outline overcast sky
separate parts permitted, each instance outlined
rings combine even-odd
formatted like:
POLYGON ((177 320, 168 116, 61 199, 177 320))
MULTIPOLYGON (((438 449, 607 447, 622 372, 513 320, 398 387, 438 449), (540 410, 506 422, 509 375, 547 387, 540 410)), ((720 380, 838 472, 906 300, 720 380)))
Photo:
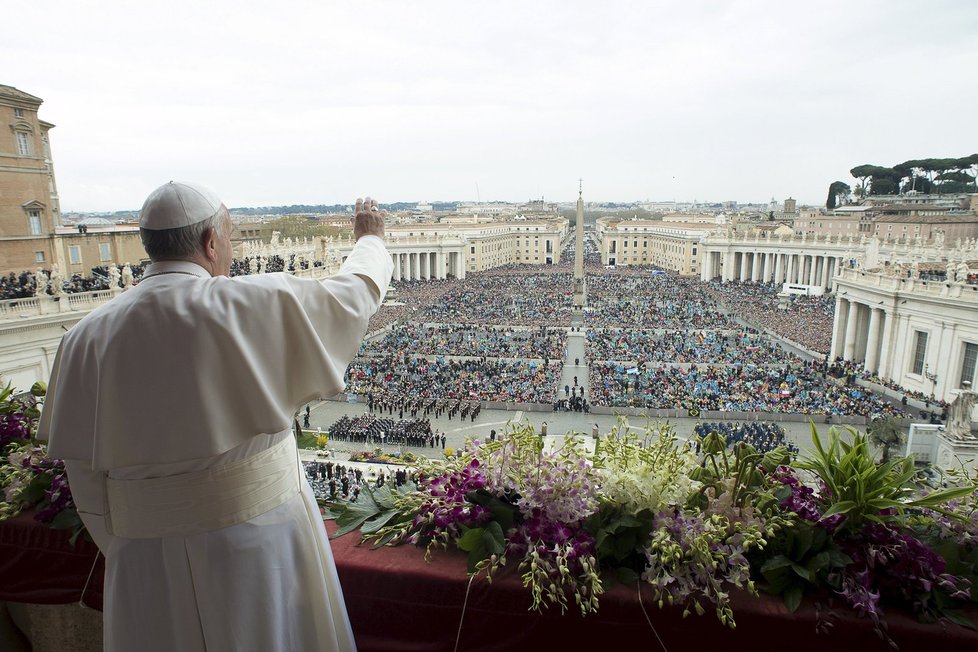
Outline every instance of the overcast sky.
POLYGON ((793 196, 803 203, 824 204, 828 185, 860 163, 891 165, 910 158, 964 156, 978 151, 975 124, 978 101, 978 2, 963 0, 668 2, 523 1, 515 2, 320 2, 36 0, 6 8, 19 27, 5 30, 0 43, 1 81, 44 99, 39 116, 57 125, 50 136, 63 211, 137 209, 151 189, 171 179, 196 180, 214 187, 229 206, 348 202, 365 193, 387 201, 576 199, 577 179, 583 176, 585 199, 597 201, 671 200, 758 201, 793 196))

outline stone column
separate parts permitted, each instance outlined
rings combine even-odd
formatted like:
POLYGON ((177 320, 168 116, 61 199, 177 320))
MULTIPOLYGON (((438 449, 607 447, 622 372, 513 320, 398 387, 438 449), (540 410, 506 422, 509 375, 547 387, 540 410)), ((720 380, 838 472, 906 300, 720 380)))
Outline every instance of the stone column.
POLYGON ((435 254, 435 278, 442 281, 445 277, 445 254, 438 250, 435 254))
POLYGON ((795 262, 793 254, 786 254, 786 260, 785 283, 794 283, 793 275, 795 262))
POLYGON ((845 323, 848 312, 848 302, 844 299, 840 297, 836 297, 831 346, 829 356, 831 362, 842 355, 844 348, 844 341, 845 323))
POLYGON ((888 378, 889 376, 892 357, 892 349, 891 351, 895 323, 894 314, 888 311, 884 311, 883 316, 884 321, 883 325, 880 349, 879 364, 878 375, 882 378, 888 378))
POLYGON ((865 365, 870 372, 875 372, 878 368, 880 345, 879 339, 880 333, 880 322, 882 314, 882 310, 878 308, 872 308, 870 312, 870 318, 867 342, 865 365))
POLYGON ((742 282, 747 280, 747 252, 741 252, 741 260, 740 264, 738 280, 742 282))
POLYGON ((819 285, 826 290, 830 289, 830 285, 828 281, 828 256, 822 256, 821 276, 819 285))
POLYGON ((808 256, 809 264, 808 285, 811 286, 816 286, 816 272, 817 274, 816 257, 814 256, 808 256))
POLYGON ((783 254, 777 253, 775 256, 774 281, 777 284, 781 284, 783 276, 782 277, 783 269, 783 254))
POLYGON ((401 281, 400 254, 396 253, 392 253, 393 264, 394 263, 393 277, 392 277, 394 281, 401 281))
POLYGON ((858 317, 858 308, 859 304, 855 301, 850 300, 845 333, 845 342, 843 356, 844 360, 852 360, 854 355, 856 340, 858 317))

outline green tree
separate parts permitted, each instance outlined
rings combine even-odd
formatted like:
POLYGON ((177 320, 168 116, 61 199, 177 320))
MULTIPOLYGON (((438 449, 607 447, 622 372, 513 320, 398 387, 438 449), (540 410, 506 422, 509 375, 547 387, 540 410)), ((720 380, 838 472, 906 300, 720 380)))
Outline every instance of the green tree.
POLYGON ((873 421, 867 431, 867 437, 874 447, 881 452, 881 464, 886 464, 889 460, 892 452, 902 446, 905 441, 905 434, 902 428, 894 417, 880 417, 873 421))
POLYGON ((849 197, 851 192, 851 187, 843 181, 835 181, 830 184, 826 204, 826 209, 831 210, 840 205, 847 203, 849 197))

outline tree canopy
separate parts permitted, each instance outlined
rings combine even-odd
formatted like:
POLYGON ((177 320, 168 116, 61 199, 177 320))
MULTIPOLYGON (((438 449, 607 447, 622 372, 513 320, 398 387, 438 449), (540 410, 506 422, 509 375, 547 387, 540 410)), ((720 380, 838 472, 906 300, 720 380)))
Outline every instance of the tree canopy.
POLYGON ((966 157, 911 159, 890 167, 868 164, 859 165, 852 168, 849 173, 860 182, 855 190, 858 196, 890 194, 899 194, 911 192, 961 193, 978 192, 978 153, 966 157))

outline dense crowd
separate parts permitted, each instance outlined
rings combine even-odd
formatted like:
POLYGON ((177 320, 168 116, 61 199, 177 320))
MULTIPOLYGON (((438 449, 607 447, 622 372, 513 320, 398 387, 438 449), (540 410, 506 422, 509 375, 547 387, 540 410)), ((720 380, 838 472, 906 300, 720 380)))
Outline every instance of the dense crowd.
POLYGON ((829 382, 810 365, 787 365, 769 366, 735 365, 682 368, 677 366, 631 367, 613 362, 590 366, 590 399, 595 405, 641 407, 653 409, 668 409, 837 415, 860 415, 870 417, 885 415, 903 415, 902 410, 859 388, 843 387, 829 382))
POLYGON ((768 328, 780 335, 818 353, 826 354, 830 351, 835 304, 833 299, 822 296, 791 295, 779 298, 779 288, 770 284, 747 282, 730 282, 722 284, 715 281, 708 284, 708 292, 717 301, 746 321, 760 327, 768 328))
POLYGON ((361 350, 361 355, 388 355, 403 351, 421 355, 445 355, 479 357, 483 356, 509 358, 557 358, 563 356, 566 343, 566 330, 542 327, 524 330, 476 325, 431 325, 421 326, 410 324, 391 329, 383 338, 365 344, 361 350))
POLYGON ((416 321, 425 322, 463 324, 487 324, 533 326, 566 326, 570 324, 572 301, 572 288, 571 275, 565 272, 549 273, 528 273, 501 268, 484 272, 472 273, 441 296, 440 301, 428 305, 417 312, 416 321))
POLYGON ((546 365, 534 361, 480 360, 460 361, 394 355, 376 358, 358 358, 348 367, 346 377, 347 391, 364 396, 381 393, 398 395, 407 398, 438 398, 537 403, 552 403, 562 362, 550 362, 546 365))
POLYGON ((327 430, 330 439, 336 441, 377 445, 392 445, 434 448, 444 440, 444 435, 440 436, 432 431, 430 421, 426 418, 404 420, 382 417, 367 414, 354 417, 344 416, 336 421, 327 430))
POLYGON ((471 399, 451 399, 415 396, 407 396, 399 392, 392 391, 388 392, 368 393, 367 397, 368 409, 370 414, 387 412, 392 415, 397 413, 402 420, 406 414, 415 419, 420 413, 425 417, 433 416, 438 419, 444 414, 450 421, 457 415, 461 421, 469 420, 473 423, 482 409, 479 401, 471 399))
POLYGON ((384 486, 389 480, 398 486, 416 482, 414 471, 403 468, 377 472, 369 471, 365 475, 360 468, 328 462, 304 462, 303 466, 316 498, 322 500, 345 500, 356 502, 365 484, 372 483, 377 487, 384 486))
POLYGON ((656 273, 645 269, 643 273, 615 269, 615 274, 587 274, 588 307, 585 312, 586 325, 590 328, 665 329, 675 330, 732 329, 735 324, 706 293, 700 281, 671 274, 656 273))
POLYGON ((724 438, 728 447, 732 447, 741 442, 748 444, 761 453, 766 453, 780 447, 784 447, 797 454, 800 450, 787 439, 784 429, 780 425, 771 423, 755 423, 751 422, 734 424, 730 422, 720 423, 697 423, 693 432, 701 438, 715 432, 724 438))
POLYGON ((418 311, 440 301, 443 295, 456 285, 457 281, 450 279, 448 280, 413 281, 396 281, 391 283, 388 299, 370 319, 368 327, 368 333, 372 333, 385 328, 393 324, 414 318, 418 311))
POLYGON ((759 364, 782 363, 798 359, 767 338, 746 330, 728 331, 711 330, 697 331, 649 331, 593 329, 587 332, 586 341, 587 358, 591 360, 606 360, 638 362, 759 364))

